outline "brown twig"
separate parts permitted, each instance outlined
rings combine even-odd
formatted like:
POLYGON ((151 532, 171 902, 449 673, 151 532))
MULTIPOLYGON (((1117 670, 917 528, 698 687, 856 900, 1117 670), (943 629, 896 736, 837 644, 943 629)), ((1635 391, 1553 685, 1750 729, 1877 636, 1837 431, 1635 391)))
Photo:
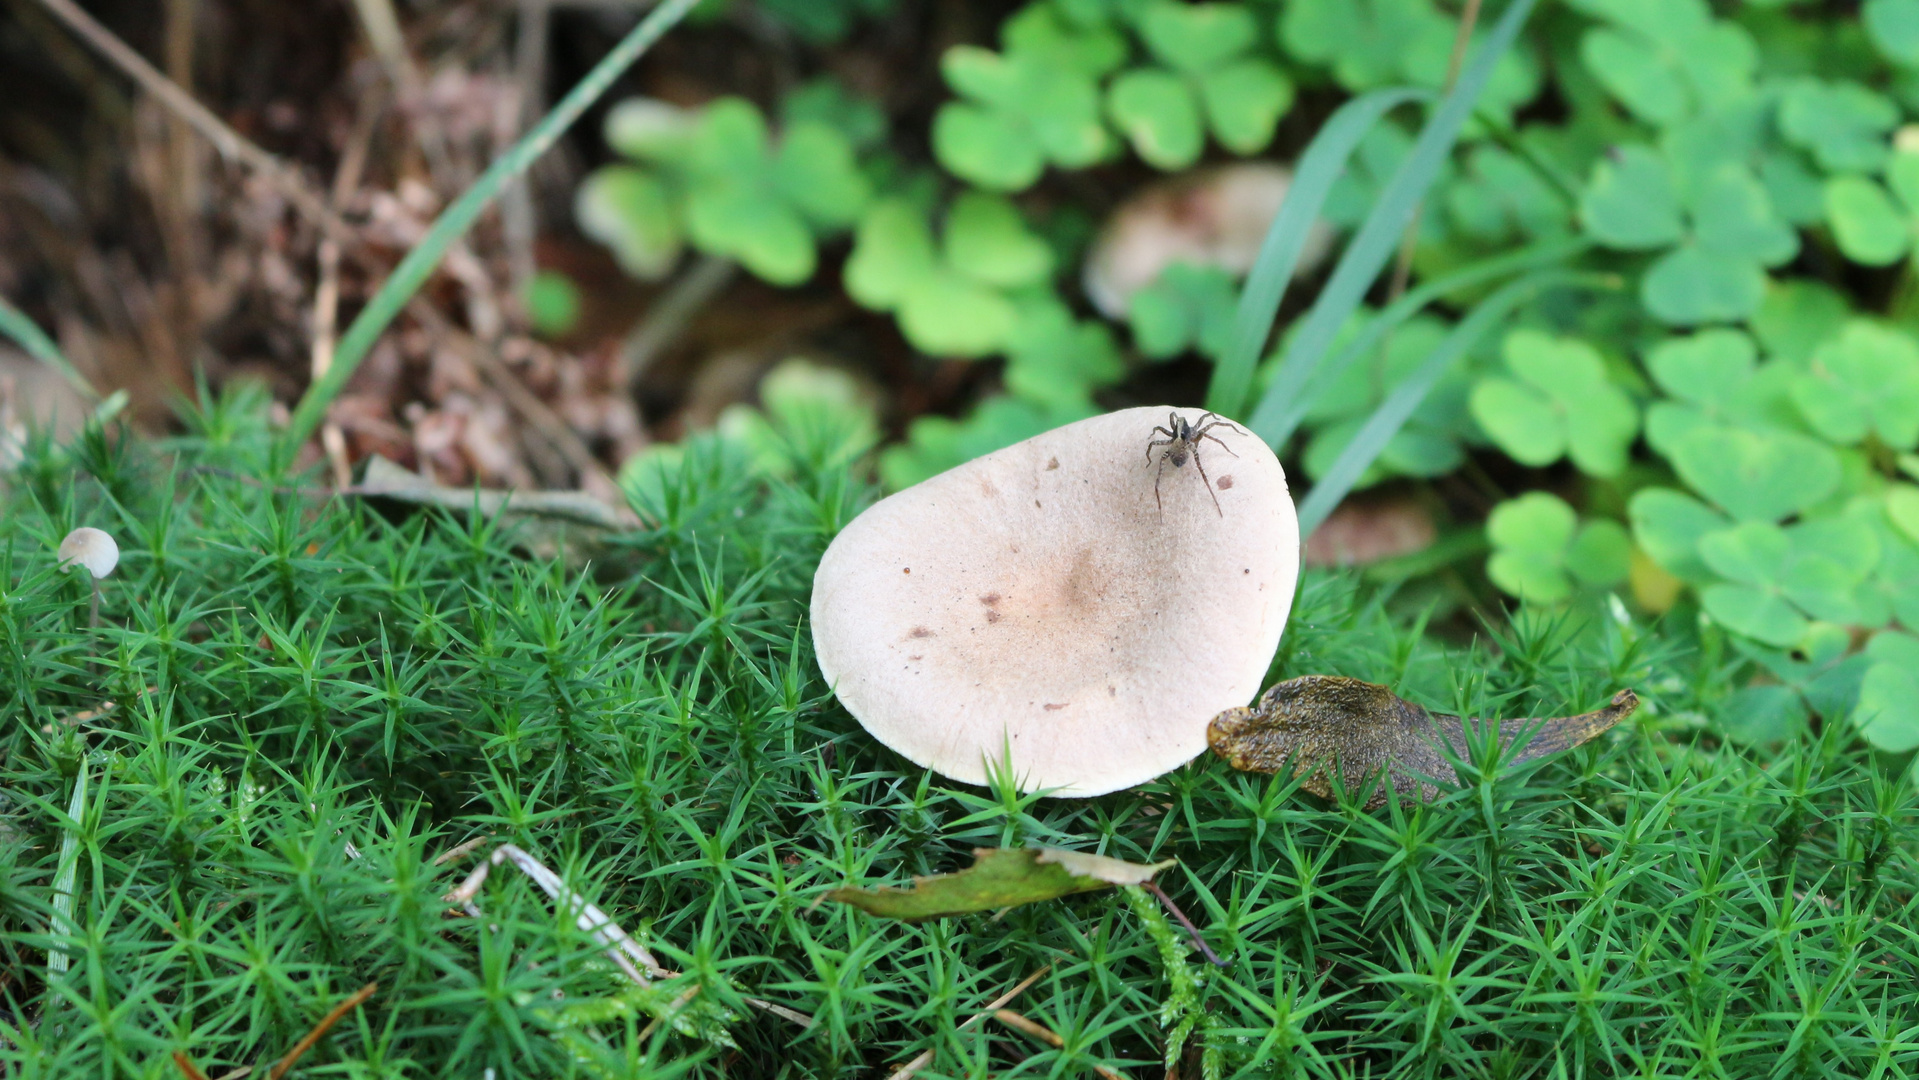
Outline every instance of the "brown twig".
POLYGON ((1154 895, 1165 909, 1186 929, 1192 941, 1210 963, 1222 969, 1230 966, 1216 954, 1204 939, 1199 929, 1165 893, 1156 882, 1148 881, 1142 886, 1154 895))
POLYGON ((695 265, 663 292, 623 344, 619 358, 618 382, 631 393, 647 368, 685 329, 692 316, 713 299, 731 282, 737 268, 732 261, 716 256, 703 256, 695 265))
POLYGON ((334 1008, 275 1065, 268 1075, 268 1080, 280 1080, 292 1067, 304 1053, 308 1050, 350 1011, 363 1003, 378 990, 378 982, 370 982, 334 1008))
MULTIPOLYGON (((1004 1024, 1040 1040, 1057 1049, 1063 1048, 1065 1044, 1063 1038, 1045 1026, 1009 1009, 1001 1008, 992 1014, 995 1019, 1004 1024)), ((1126 1080, 1122 1075, 1104 1066, 1092 1065, 1093 1071, 1105 1080, 1126 1080)))
POLYGON ((196 1066, 183 1051, 175 1050, 172 1055, 174 1061, 181 1074, 188 1080, 208 1080, 206 1074, 196 1066))
MULTIPOLYGON (((1399 251, 1387 299, 1388 304, 1402 296, 1409 285, 1412 261, 1423 219, 1424 199, 1415 206, 1399 251)), ((1482 0, 1465 0, 1442 91, 1442 96, 1451 92, 1455 85, 1479 14, 1482 0)))
POLYGON ((358 243, 356 230, 325 205, 304 178, 272 154, 240 135, 78 6, 73 0, 39 0, 40 4, 161 103, 182 118, 211 143, 225 158, 247 165, 274 184, 292 205, 329 235, 350 243, 358 243))
MULTIPOLYGON (((314 325, 310 364, 311 379, 317 381, 331 365, 336 342, 341 252, 339 241, 324 235, 318 249, 319 279, 314 302, 314 325)), ((375 91, 362 94, 359 110, 335 174, 329 201, 336 212, 358 188, 379 118, 384 110, 375 91)), ((336 486, 344 488, 352 484, 343 431, 337 423, 329 421, 322 429, 322 442, 333 470, 336 486)))
POLYGON ((451 863, 463 858, 490 840, 492 835, 486 834, 471 839, 458 845, 436 857, 431 864, 436 867, 451 863))
MULTIPOLYGON (((983 1010, 957 1026, 956 1031, 967 1029, 1009 1004, 1029 988, 1051 969, 1051 963, 1044 965, 998 998, 987 1005, 983 1010)), ((934 1051, 930 1049, 923 1052, 890 1074, 885 1080, 908 1080, 934 1060, 934 1051)))
MULTIPOLYGON (((518 0, 517 33, 514 49, 514 79, 517 86, 513 135, 517 135, 542 109, 550 26, 551 0, 518 0)), ((536 270, 533 246, 538 232, 537 206, 533 197, 534 179, 531 170, 508 185, 502 200, 502 229, 516 295, 523 295, 536 270)))

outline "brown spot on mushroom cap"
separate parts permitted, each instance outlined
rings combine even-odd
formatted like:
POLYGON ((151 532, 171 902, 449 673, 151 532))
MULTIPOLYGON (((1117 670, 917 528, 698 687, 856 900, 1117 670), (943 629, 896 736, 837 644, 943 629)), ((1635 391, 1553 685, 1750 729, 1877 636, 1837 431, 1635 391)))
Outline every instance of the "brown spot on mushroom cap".
POLYGON ((1167 468, 1161 482, 1164 512, 1154 506, 1154 471, 1141 465, 1145 442, 1168 408, 1131 409, 1068 425, 976 460, 881 501, 847 526, 823 557, 813 586, 812 619, 820 668, 846 707, 873 735, 914 762, 964 782, 984 783, 988 762, 1012 747, 1011 767, 1021 789, 1087 797, 1139 784, 1206 750, 1206 723, 1220 711, 1249 701, 1258 690, 1283 628, 1298 567, 1297 525, 1281 465, 1259 439, 1222 428, 1218 432, 1240 456, 1231 496, 1221 496, 1222 521, 1196 471, 1167 468), (987 491, 1033 490, 1044 509, 994 499, 987 491), (889 570, 908 561, 916 570, 909 578, 889 570), (922 662, 903 668, 909 650, 922 662))
POLYGON ((1228 474, 1219 477, 1215 484, 1218 490, 1226 490, 1231 489, 1234 483, 1234 479, 1232 475, 1228 474))

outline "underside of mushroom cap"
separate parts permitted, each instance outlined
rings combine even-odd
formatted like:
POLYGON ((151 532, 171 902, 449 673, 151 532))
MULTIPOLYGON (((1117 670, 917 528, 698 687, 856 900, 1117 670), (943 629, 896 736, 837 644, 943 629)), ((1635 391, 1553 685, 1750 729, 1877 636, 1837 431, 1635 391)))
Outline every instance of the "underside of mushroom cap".
POLYGON ((1290 609, 1299 556, 1297 523, 1281 465, 1261 440, 1194 410, 1135 408, 1071 424, 975 460, 883 500, 855 519, 829 546, 815 578, 811 609, 818 663, 842 702, 872 735, 914 762, 961 781, 980 784, 1005 759, 1020 789, 1086 797, 1136 785, 1178 766, 1206 749, 1206 723, 1221 710, 1248 702, 1259 689, 1290 609), (1207 435, 1180 465, 1164 432, 1181 417, 1207 435))

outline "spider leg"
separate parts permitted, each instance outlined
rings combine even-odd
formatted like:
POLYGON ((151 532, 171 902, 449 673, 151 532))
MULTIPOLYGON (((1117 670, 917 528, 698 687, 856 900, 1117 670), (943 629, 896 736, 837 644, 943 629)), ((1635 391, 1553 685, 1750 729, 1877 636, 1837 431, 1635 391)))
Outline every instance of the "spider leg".
MULTIPOLYGON (((1146 454, 1147 464, 1151 464, 1152 458, 1152 452, 1155 447, 1169 445, 1171 445, 1177 440, 1171 438, 1164 440, 1150 440, 1146 447, 1146 454)), ((1155 433, 1161 429, 1155 428, 1155 433)))
POLYGON ((1159 468, 1156 472, 1155 481, 1155 491, 1156 507, 1163 518, 1163 503, 1160 492, 1160 478, 1163 473, 1163 469, 1165 461, 1164 455, 1162 455, 1159 464, 1159 468))
POLYGON ((1198 437, 1212 440, 1226 450, 1228 453, 1237 458, 1237 453, 1231 450, 1230 446, 1226 444, 1216 436, 1209 434, 1204 431, 1198 432, 1198 437))
POLYGON ((1224 425, 1242 434, 1247 434, 1238 424, 1215 413, 1208 411, 1201 416, 1201 424, 1209 429, 1214 426, 1224 425), (1205 423, 1208 418, 1212 418, 1213 424, 1205 423))
POLYGON ((1217 496, 1203 467, 1199 454, 1194 450, 1194 462, 1202 477, 1202 481, 1213 501, 1217 512, 1223 519, 1223 511, 1218 503, 1217 496))

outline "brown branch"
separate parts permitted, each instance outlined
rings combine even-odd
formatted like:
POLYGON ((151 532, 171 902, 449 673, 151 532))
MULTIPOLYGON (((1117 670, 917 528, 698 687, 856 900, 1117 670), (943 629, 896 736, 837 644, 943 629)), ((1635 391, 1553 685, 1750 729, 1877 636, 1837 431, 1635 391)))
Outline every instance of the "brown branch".
MULTIPOLYGON (((1057 1049, 1063 1049, 1065 1044, 1063 1038, 1045 1026, 1009 1009, 1001 1008, 992 1014, 999 1022, 1040 1040, 1057 1049)), ((1093 1065, 1092 1070, 1104 1080, 1126 1080, 1121 1074, 1103 1066, 1093 1065)))
POLYGON ((1199 929, 1165 893, 1156 882, 1149 881, 1144 884, 1144 888, 1155 896, 1161 904, 1187 931, 1192 941, 1210 963, 1222 969, 1230 966, 1216 954, 1204 939, 1199 929))
MULTIPOLYGON (((1043 966, 1004 994, 987 1005, 983 1010, 957 1026, 956 1031, 965 1030, 1009 1004, 1029 988, 1051 969, 1050 963, 1043 966)), ((908 1080, 934 1060, 934 1050, 928 1049, 890 1074, 885 1080, 908 1080)))
POLYGON ((175 1050, 172 1055, 174 1061, 181 1074, 188 1080, 208 1080, 206 1074, 196 1066, 183 1051, 175 1050))
POLYGON ((78 6, 73 0, 39 0, 40 4, 150 94, 208 139, 225 158, 245 164, 269 180, 300 213, 329 235, 348 243, 358 243, 358 233, 324 203, 302 176, 272 154, 243 137, 78 6))
MULTIPOLYGON (((1410 281, 1411 265, 1423 219, 1424 199, 1415 206, 1400 248, 1387 299, 1388 304, 1403 295, 1410 281)), ((1449 94, 1455 86, 1480 11, 1482 0, 1465 0, 1449 62, 1449 66, 1441 94, 1449 94)))
POLYGON ((348 1013, 371 997, 378 990, 378 982, 370 982, 332 1010, 275 1065, 268 1075, 268 1080, 280 1080, 302 1056, 309 1049, 348 1013))

